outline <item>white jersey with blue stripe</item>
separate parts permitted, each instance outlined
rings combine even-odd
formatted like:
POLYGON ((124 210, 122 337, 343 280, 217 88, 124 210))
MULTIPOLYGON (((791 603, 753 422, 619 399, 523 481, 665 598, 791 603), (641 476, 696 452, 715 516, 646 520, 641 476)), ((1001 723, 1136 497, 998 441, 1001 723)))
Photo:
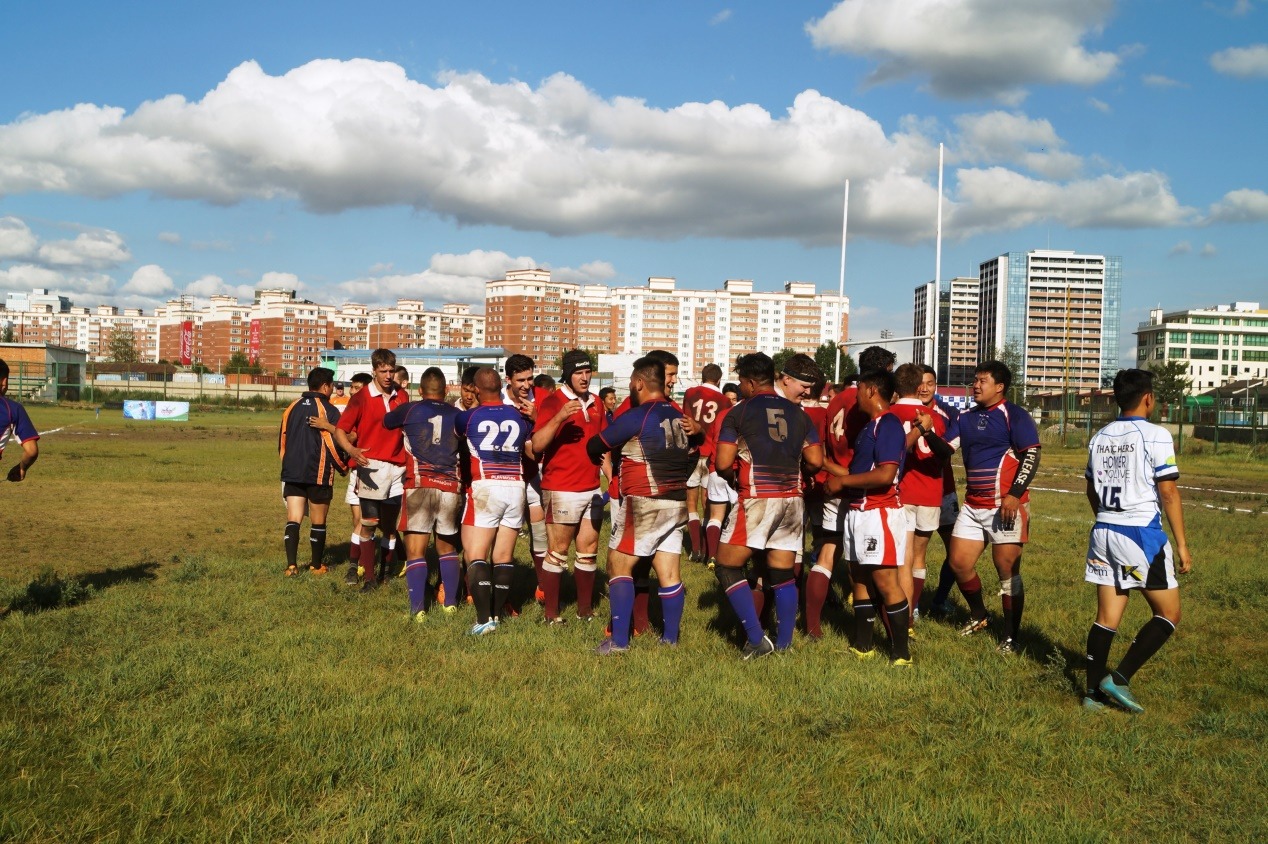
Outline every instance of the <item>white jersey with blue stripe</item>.
POLYGON ((1178 479, 1179 475, 1172 438, 1167 430, 1140 417, 1120 417, 1097 433, 1089 443, 1089 459, 1085 475, 1093 484, 1098 501, 1097 523, 1146 527, 1161 525, 1157 481, 1178 479))

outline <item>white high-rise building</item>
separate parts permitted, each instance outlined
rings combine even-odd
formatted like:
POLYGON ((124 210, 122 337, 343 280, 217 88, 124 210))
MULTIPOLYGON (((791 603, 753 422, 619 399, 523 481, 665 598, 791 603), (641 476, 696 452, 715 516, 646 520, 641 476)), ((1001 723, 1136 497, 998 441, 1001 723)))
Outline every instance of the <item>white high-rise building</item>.
POLYGON ((1195 393, 1215 388, 1233 381, 1268 377, 1268 310, 1261 308, 1259 302, 1235 302, 1231 304, 1166 312, 1159 308, 1151 310, 1149 321, 1140 323, 1135 332, 1137 339, 1137 364, 1142 368, 1169 361, 1182 361, 1191 380, 1191 391, 1195 393))

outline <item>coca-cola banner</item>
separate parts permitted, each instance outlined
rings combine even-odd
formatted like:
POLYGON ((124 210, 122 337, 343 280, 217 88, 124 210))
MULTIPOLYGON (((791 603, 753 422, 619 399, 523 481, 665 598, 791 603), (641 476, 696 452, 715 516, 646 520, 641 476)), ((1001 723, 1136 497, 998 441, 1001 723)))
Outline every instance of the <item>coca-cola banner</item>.
POLYGON ((261 341, 261 324, 259 319, 252 319, 250 323, 249 344, 249 350, 248 352, 249 362, 253 365, 257 363, 260 357, 261 341))
POLYGON ((180 346, 180 365, 187 366, 192 363, 193 345, 193 322, 188 320, 181 323, 180 346))

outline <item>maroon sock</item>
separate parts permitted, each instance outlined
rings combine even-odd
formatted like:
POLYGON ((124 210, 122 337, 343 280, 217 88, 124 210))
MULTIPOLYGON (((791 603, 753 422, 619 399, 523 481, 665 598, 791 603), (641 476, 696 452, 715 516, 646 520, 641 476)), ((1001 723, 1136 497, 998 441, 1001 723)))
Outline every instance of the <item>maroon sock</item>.
POLYGON ((752 589, 753 600, 756 614, 764 627, 767 620, 762 618, 765 607, 765 598, 764 589, 759 587, 752 589))
POLYGON ((830 585, 830 576, 818 567, 813 567, 806 580, 805 615, 807 634, 815 638, 822 637, 821 622, 822 611, 830 585))
POLYGON ((590 616, 593 612, 593 594, 596 577, 596 571, 592 570, 587 571, 579 567, 574 567, 574 576, 577 594, 577 616, 584 618, 590 616))
POLYGON ((542 565, 545 558, 544 554, 533 552, 531 555, 536 577, 537 586, 544 590, 543 583, 543 572, 542 565))
POLYGON ((913 593, 911 607, 913 611, 919 608, 923 593, 925 582, 925 578, 916 576, 913 580, 913 593))
POLYGON ((547 619, 553 619, 559 617, 560 588, 562 573, 542 569, 541 574, 541 587, 545 595, 544 606, 544 614, 547 619))
POLYGON ((643 581, 641 586, 636 584, 634 604, 632 615, 632 632, 636 634, 642 634, 650 628, 649 610, 650 592, 650 586, 647 581, 643 581))
POLYGON ((691 549, 693 553, 702 554, 705 550, 701 527, 701 523, 699 519, 688 519, 688 530, 691 549))
POLYGON ((359 564, 361 544, 362 543, 350 544, 348 555, 348 560, 351 565, 355 566, 359 564))
POLYGON ((793 569, 794 575, 794 579, 801 583, 804 563, 798 561, 794 563, 793 569))
POLYGON ((982 594, 982 585, 979 577, 974 572, 969 579, 958 583, 959 587, 969 606, 971 616, 975 621, 988 617, 982 594))
POLYGON ((367 582, 372 582, 375 578, 375 554, 372 545, 369 553, 362 553, 359 563, 359 565, 363 570, 363 579, 367 582))
POLYGON ((714 524, 708 524, 705 529, 706 554, 708 558, 716 558, 720 542, 721 526, 714 524))

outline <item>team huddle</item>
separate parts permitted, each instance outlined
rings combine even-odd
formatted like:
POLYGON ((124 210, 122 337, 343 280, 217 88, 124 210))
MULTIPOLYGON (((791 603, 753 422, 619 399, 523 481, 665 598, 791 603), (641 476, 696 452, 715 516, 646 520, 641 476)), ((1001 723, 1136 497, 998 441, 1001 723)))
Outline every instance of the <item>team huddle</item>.
MULTIPOLYGON (((310 372, 307 392, 284 412, 280 435, 288 575, 296 575, 300 522, 310 517, 311 573, 324 574, 325 528, 336 473, 351 472, 348 497, 355 525, 346 580, 364 591, 375 590, 395 565, 406 582, 412 618, 422 623, 430 610, 456 614, 464 595, 476 613, 471 635, 489 635, 518 613, 529 591, 516 588, 515 544, 526 524, 535 577, 534 593, 548 625, 562 625, 561 586, 571 567, 578 622, 595 620, 600 532, 606 508, 612 521, 605 564, 609 621, 597 653, 618 655, 651 629, 649 609, 654 571, 662 621, 659 642, 679 643, 685 596, 680 570, 686 537, 690 561, 708 564, 744 632, 743 660, 791 649, 800 612, 806 637, 823 639, 822 615, 835 578, 843 584, 854 615, 848 650, 862 660, 876 657, 875 621, 882 620, 892 666, 912 666, 910 643, 921 612, 948 614, 950 589, 957 586, 970 610, 961 635, 994 631, 975 564, 989 544, 1000 585, 999 652, 1017 651, 1025 603, 1021 564, 1030 524, 1029 488, 1039 470, 1040 436, 1031 415, 1005 398, 1013 375, 1003 363, 987 360, 976 368, 971 407, 960 413, 938 398, 936 371, 872 346, 860 355, 857 381, 830 386, 812 357, 796 354, 779 371, 763 353, 741 355, 735 363, 736 385, 721 385, 722 367, 710 364, 679 405, 672 400, 679 366, 674 354, 656 349, 633 363, 627 399, 617 407, 611 389, 591 394, 592 364, 585 351, 566 352, 557 388, 525 355, 510 355, 502 371, 474 366, 463 373, 460 397, 450 405, 444 373, 433 366, 422 373, 413 402, 392 351, 377 349, 341 411, 333 402, 334 374, 321 367, 310 372), (925 602, 926 556, 935 531, 948 549, 935 594, 925 602), (967 482, 961 507, 950 461, 960 452, 967 482), (426 551, 434 540, 440 583, 432 587, 426 551)), ((1175 573, 1190 568, 1169 433, 1145 421, 1154 406, 1151 373, 1124 369, 1114 383, 1122 416, 1091 440, 1086 492, 1097 519, 1090 536, 1086 579, 1098 587, 1098 615, 1088 635, 1088 708, 1143 709, 1128 686, 1133 673, 1164 643, 1180 617, 1175 573), (1129 593, 1139 587, 1155 612, 1114 672, 1107 669, 1109 651, 1129 593), (1175 555, 1160 522, 1164 510, 1176 537, 1175 555)))

